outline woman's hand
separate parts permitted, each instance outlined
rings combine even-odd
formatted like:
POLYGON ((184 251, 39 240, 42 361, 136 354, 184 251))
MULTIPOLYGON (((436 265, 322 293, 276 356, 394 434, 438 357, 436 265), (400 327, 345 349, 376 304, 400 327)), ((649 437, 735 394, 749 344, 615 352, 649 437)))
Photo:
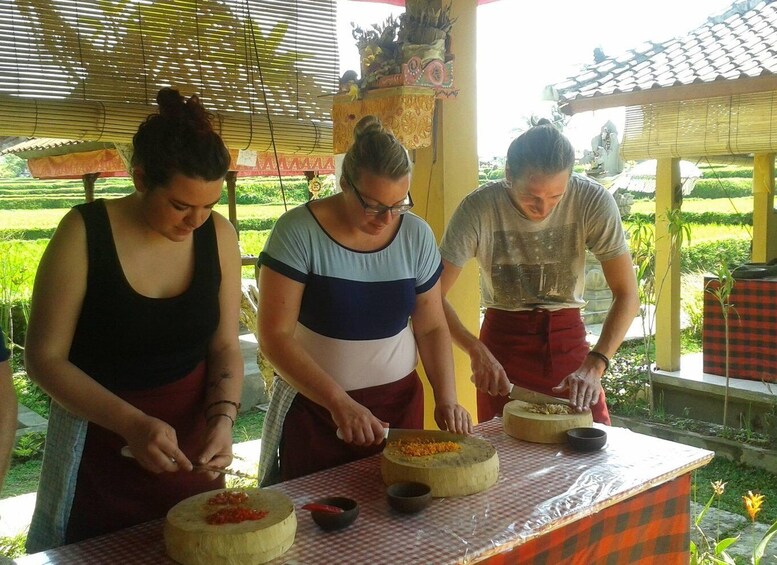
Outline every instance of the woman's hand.
POLYGON ((338 428, 343 441, 360 446, 378 445, 385 440, 385 428, 389 425, 374 416, 370 410, 346 396, 342 404, 330 412, 334 421, 338 428))
POLYGON ((436 423, 441 430, 446 430, 454 433, 465 434, 471 434, 473 431, 473 426, 470 414, 464 407, 457 403, 436 404, 434 415, 436 423))
MULTIPOLYGON (((232 419, 224 416, 214 416, 212 413, 208 420, 208 424, 205 436, 203 442, 203 447, 195 458, 197 464, 225 468, 231 464, 233 459, 232 446, 232 419)), ((200 471, 206 473, 211 480, 216 479, 220 474, 210 471, 200 471)))
POLYGON ((132 454, 142 467, 154 473, 185 471, 192 471, 192 464, 178 446, 175 429, 163 421, 149 416, 143 415, 129 425, 123 435, 132 454))

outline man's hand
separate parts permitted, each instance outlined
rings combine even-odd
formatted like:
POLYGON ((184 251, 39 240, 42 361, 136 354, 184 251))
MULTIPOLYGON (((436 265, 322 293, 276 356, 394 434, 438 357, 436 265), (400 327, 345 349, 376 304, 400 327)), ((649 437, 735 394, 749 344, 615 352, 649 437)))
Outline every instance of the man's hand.
POLYGON ((588 355, 580 368, 563 379, 557 386, 552 389, 554 393, 562 393, 568 390, 568 396, 570 401, 579 413, 590 409, 593 405, 597 404, 602 392, 601 380, 602 372, 598 366, 599 361, 588 355))
POLYGON ((472 379, 477 389, 492 396, 504 396, 510 393, 511 384, 503 367, 486 346, 478 340, 477 345, 469 351, 471 361, 472 379))

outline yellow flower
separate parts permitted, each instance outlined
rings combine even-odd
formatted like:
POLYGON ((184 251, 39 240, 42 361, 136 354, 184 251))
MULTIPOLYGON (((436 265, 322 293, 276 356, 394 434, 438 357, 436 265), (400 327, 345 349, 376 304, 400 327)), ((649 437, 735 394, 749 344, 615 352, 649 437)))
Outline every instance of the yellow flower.
POLYGON ((710 482, 715 495, 719 497, 723 495, 724 493, 727 482, 723 482, 720 480, 716 480, 718 481, 710 482))
POLYGON ((764 495, 760 494, 754 494, 750 491, 748 491, 748 495, 743 497, 743 498, 747 512, 754 523, 756 515, 760 512, 764 497, 764 495))

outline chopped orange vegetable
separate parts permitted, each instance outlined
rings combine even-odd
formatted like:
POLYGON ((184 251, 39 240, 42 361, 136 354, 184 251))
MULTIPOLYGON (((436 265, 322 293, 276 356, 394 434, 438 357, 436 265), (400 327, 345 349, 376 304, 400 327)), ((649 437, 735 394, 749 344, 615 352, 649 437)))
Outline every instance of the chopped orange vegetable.
POLYGON ((451 441, 443 441, 439 442, 419 440, 417 441, 400 441, 395 443, 398 450, 404 455, 414 457, 428 456, 443 453, 460 451, 461 447, 458 443, 451 441))

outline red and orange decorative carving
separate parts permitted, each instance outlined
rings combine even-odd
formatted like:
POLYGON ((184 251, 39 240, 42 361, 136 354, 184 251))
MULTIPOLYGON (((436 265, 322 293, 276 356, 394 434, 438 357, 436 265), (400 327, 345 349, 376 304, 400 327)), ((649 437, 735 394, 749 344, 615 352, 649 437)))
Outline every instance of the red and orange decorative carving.
POLYGON ((402 64, 402 72, 399 74, 384 76, 377 79, 376 87, 380 88, 402 86, 416 86, 433 88, 438 98, 446 98, 455 97, 459 91, 453 88, 453 60, 445 62, 435 59, 424 65, 419 57, 412 57, 408 62, 402 64))

